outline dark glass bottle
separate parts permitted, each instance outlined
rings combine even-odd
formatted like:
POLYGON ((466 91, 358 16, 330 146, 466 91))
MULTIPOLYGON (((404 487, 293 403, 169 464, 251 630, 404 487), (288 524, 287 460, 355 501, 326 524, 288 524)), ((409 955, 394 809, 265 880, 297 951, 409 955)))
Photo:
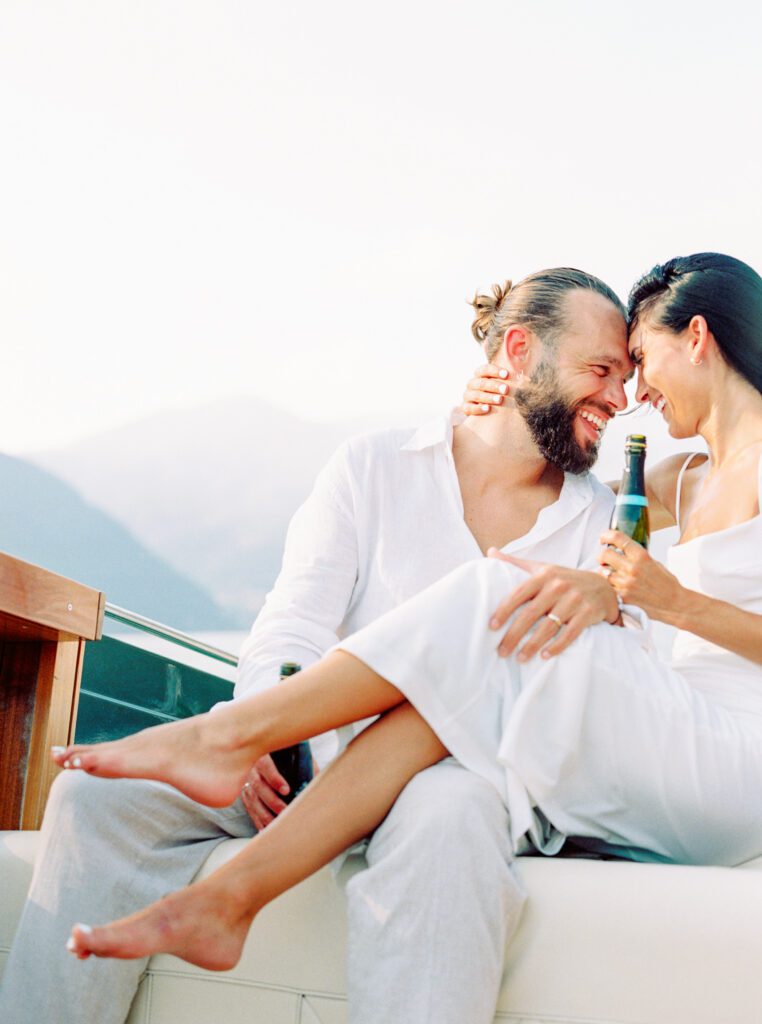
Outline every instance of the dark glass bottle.
POLYGON ((646 439, 644 435, 633 434, 626 437, 625 452, 625 467, 611 522, 611 528, 623 532, 648 550, 650 535, 648 500, 646 496, 644 472, 646 449, 646 439))
MULTIPOLYGON (((281 797, 286 804, 290 803, 309 783, 313 777, 313 768, 311 750, 308 742, 304 741, 273 752, 271 756, 277 769, 291 787, 289 793, 281 797)), ((296 663, 288 662, 282 664, 280 670, 280 676, 282 680, 300 671, 302 667, 296 663)))

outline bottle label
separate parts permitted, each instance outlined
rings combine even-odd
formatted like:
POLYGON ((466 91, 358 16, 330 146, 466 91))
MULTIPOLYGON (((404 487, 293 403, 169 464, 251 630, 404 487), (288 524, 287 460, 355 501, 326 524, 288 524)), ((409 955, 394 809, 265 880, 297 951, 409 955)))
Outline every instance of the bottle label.
POLYGON ((647 497, 641 495, 625 494, 616 496, 616 505, 623 505, 648 506, 648 501, 647 497))

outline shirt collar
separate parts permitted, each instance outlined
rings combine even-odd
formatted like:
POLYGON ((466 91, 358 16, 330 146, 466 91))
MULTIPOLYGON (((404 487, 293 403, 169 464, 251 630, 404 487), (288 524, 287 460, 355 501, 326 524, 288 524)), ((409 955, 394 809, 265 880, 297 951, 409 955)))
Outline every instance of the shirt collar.
POLYGON ((594 502, 595 495, 593 479, 589 473, 578 475, 565 472, 562 489, 557 500, 553 503, 541 509, 534 524, 526 535, 508 543, 502 550, 508 553, 543 540, 565 527, 594 502))
POLYGON ((452 409, 450 413, 444 416, 439 416, 425 422, 416 430, 412 437, 401 446, 401 451, 420 451, 441 444, 446 444, 450 449, 452 446, 453 428, 465 420, 465 414, 457 407, 452 409))
MULTIPOLYGON (((588 473, 578 475, 565 472, 563 488, 556 502, 540 510, 536 522, 527 535, 508 544, 503 550, 510 551, 541 539, 562 528, 593 502, 595 493, 592 475, 588 473)), ((401 446, 401 451, 421 451, 441 445, 452 451, 453 428, 461 423, 467 418, 459 407, 455 407, 447 415, 436 417, 423 423, 415 432, 410 439, 401 446)))

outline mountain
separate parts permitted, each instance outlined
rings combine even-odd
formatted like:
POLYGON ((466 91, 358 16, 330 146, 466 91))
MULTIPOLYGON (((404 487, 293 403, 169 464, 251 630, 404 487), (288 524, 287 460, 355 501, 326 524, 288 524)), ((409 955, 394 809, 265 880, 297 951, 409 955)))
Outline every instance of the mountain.
POLYGON ((129 529, 146 546, 184 576, 206 589, 242 625, 250 624, 279 570, 288 520, 309 492, 317 472, 345 437, 381 425, 370 420, 310 423, 254 399, 239 398, 215 402, 195 409, 162 413, 57 450, 29 456, 37 463, 72 484, 88 500, 129 529))
POLYGON ((128 530, 102 511, 83 500, 72 487, 45 471, 21 459, 0 454, 0 550, 104 591, 109 601, 182 629, 231 628, 241 624, 235 617, 221 609, 200 586, 180 574, 143 546, 128 530))

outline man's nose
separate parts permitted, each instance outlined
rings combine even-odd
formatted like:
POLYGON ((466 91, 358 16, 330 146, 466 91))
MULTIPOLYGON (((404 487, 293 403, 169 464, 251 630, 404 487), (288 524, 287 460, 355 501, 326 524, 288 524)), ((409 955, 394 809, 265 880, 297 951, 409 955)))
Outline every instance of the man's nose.
POLYGON ((607 390, 607 397, 610 404, 618 411, 622 411, 627 407, 628 401, 624 385, 624 380, 620 377, 614 377, 613 375, 609 377, 609 386, 607 390))

